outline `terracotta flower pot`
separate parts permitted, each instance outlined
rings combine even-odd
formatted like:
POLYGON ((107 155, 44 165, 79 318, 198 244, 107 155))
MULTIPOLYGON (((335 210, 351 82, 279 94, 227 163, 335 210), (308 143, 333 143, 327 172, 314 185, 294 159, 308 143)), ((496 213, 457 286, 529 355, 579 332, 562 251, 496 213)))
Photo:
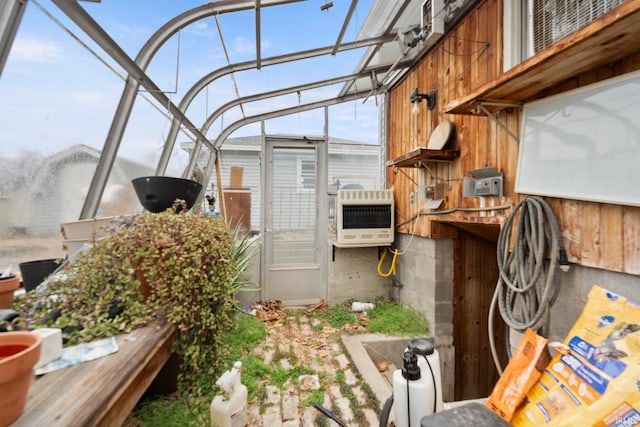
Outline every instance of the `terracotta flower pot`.
POLYGON ((0 309, 5 308, 11 308, 13 304, 14 291, 20 286, 20 279, 16 275, 12 275, 7 278, 0 279, 0 309))
POLYGON ((17 419, 23 412, 33 374, 33 369, 39 358, 41 347, 41 337, 30 332, 5 332, 0 334, 0 391, 0 426, 7 426, 17 419))

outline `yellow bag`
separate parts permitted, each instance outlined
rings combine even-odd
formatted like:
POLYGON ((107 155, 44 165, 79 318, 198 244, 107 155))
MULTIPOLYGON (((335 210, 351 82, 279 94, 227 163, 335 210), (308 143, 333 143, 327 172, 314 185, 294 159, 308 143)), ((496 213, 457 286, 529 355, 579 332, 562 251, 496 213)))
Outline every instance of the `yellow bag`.
POLYGON ((531 389, 522 407, 517 410, 511 422, 516 427, 549 425, 586 427, 615 425, 626 426, 637 417, 640 410, 640 400, 637 395, 640 382, 640 307, 638 303, 594 285, 590 291, 588 300, 580 316, 570 331, 564 342, 569 351, 565 354, 559 353, 554 356, 536 384, 531 389), (623 414, 620 419, 612 415, 623 414))

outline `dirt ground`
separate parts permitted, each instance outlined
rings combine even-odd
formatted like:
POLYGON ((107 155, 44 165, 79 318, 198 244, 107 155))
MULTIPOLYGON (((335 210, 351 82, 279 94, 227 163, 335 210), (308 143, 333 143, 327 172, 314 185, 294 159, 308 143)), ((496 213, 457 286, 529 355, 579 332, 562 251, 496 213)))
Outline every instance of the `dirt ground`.
POLYGON ((67 252, 63 249, 62 242, 62 238, 57 236, 52 237, 28 238, 0 238, 0 273, 9 267, 14 272, 19 271, 19 264, 23 262, 36 260, 56 258, 64 258, 67 252))

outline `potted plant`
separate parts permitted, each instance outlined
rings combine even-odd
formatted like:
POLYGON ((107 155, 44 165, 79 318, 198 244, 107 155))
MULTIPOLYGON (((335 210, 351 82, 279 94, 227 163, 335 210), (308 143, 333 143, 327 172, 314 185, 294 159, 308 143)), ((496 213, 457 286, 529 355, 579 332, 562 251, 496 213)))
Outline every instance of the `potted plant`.
POLYGON ((174 350, 182 362, 177 384, 183 392, 189 391, 190 387, 205 379, 213 384, 222 345, 220 335, 232 326, 234 314, 234 279, 240 274, 233 255, 234 247, 233 234, 221 218, 188 212, 180 201, 172 210, 154 214, 144 213, 137 215, 110 237, 96 242, 44 288, 25 295, 18 305, 22 327, 33 327, 42 324, 63 329, 65 343, 83 342, 128 331, 159 316, 165 317, 176 326, 178 333, 174 350), (140 290, 144 281, 150 285, 146 299, 140 290))

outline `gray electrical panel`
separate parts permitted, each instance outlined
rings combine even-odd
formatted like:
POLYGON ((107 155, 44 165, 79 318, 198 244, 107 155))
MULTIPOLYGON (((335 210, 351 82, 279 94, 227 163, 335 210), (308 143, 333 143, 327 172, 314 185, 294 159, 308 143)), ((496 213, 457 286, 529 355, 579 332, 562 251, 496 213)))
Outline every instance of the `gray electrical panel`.
POLYGON ((484 168, 471 171, 470 173, 473 177, 464 177, 463 184, 463 197, 502 196, 503 194, 503 175, 494 168, 484 168))

